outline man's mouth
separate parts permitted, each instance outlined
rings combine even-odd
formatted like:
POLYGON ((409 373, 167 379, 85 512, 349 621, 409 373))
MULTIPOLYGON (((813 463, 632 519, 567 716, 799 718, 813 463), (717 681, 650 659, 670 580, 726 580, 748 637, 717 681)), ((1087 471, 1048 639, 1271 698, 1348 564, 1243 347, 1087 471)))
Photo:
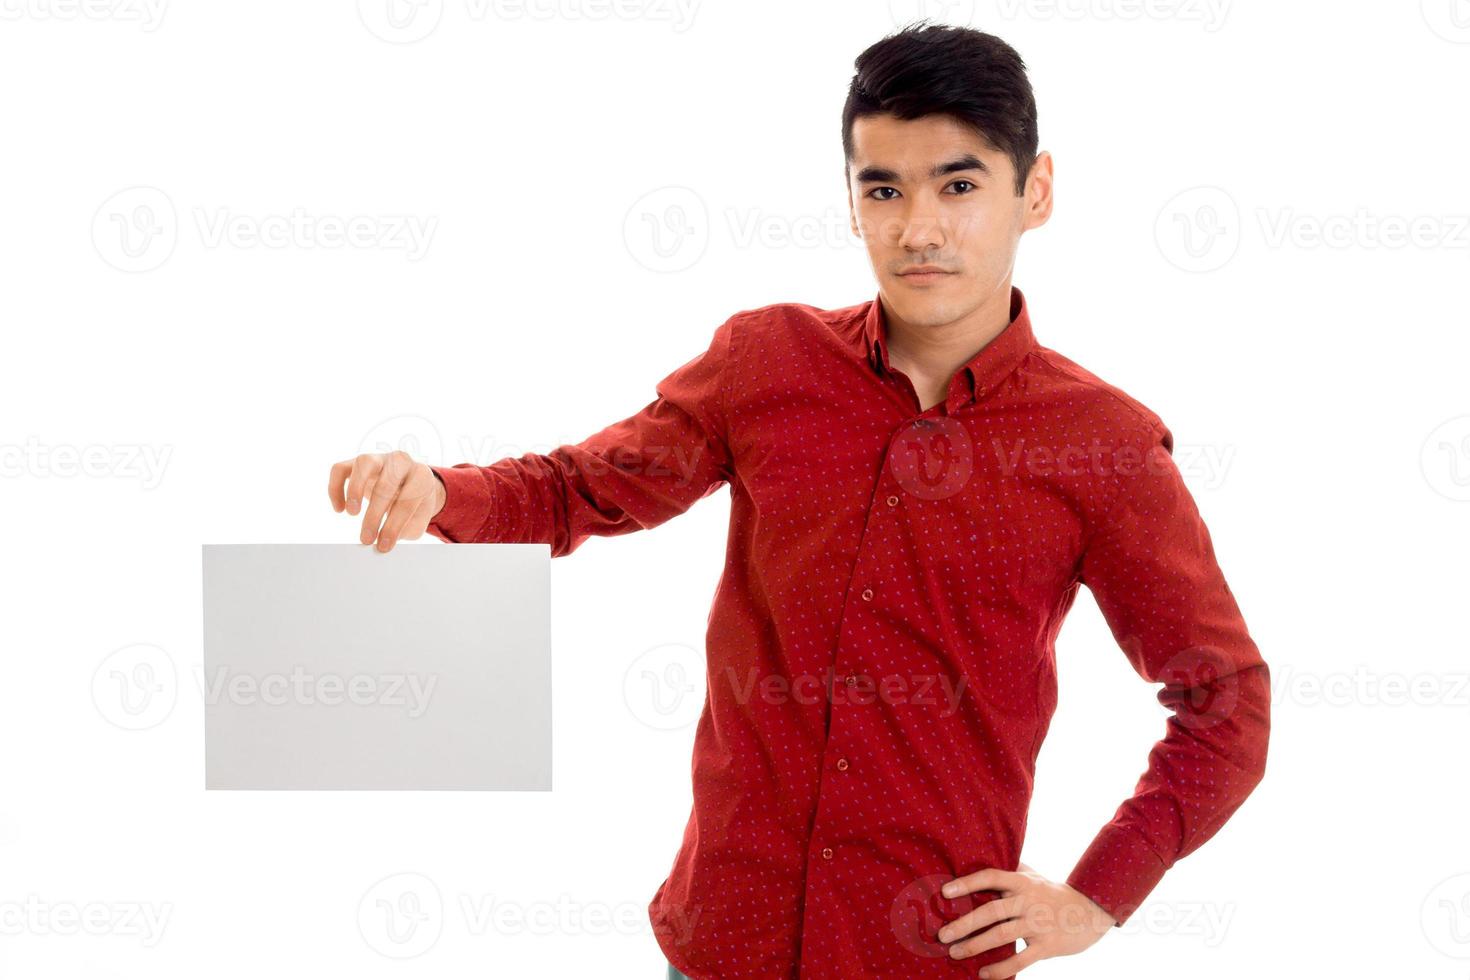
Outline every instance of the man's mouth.
POLYGON ((954 273, 936 266, 920 266, 900 273, 899 277, 910 283, 917 284, 938 281, 954 273))

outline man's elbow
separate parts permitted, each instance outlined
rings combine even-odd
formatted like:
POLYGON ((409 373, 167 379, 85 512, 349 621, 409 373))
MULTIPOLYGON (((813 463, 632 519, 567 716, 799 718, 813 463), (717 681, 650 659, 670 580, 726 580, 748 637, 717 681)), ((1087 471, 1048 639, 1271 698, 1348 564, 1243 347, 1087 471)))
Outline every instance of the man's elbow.
POLYGON ((1237 729, 1240 734, 1240 749, 1239 756, 1247 781, 1247 794, 1255 789, 1265 777, 1269 752, 1271 720, 1271 689, 1269 668, 1263 661, 1241 673, 1241 696, 1238 700, 1237 713, 1237 729))

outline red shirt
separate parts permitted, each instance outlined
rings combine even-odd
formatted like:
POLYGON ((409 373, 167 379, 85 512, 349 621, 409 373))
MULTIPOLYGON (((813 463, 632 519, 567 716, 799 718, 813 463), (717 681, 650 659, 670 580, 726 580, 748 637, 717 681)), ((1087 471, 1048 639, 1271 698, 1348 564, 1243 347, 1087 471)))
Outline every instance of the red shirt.
POLYGON ((707 622, 707 693, 694 738, 692 811, 672 870, 649 904, 650 921, 667 959, 692 978, 870 978, 966 976, 1017 951, 1016 943, 955 961, 936 930, 998 893, 943 898, 943 882, 988 867, 1017 869, 1038 753, 1057 702, 1054 641, 1081 584, 1088 587, 1129 662, 1173 712, 1140 780, 1065 880, 1124 922, 1171 865, 1212 837, 1263 777, 1269 729, 1269 674, 1215 560, 1209 534, 1172 458, 1172 434, 1152 410, 1035 340, 1022 292, 1012 289, 1011 323, 950 378, 946 399, 924 411, 909 378, 889 365, 881 298, 833 311, 789 302, 738 312, 717 328, 707 349, 660 381, 651 404, 577 444, 494 463, 438 468, 448 499, 430 531, 448 542, 542 542, 564 557, 593 535, 613 536, 659 525, 725 485, 732 495, 727 557, 707 622))

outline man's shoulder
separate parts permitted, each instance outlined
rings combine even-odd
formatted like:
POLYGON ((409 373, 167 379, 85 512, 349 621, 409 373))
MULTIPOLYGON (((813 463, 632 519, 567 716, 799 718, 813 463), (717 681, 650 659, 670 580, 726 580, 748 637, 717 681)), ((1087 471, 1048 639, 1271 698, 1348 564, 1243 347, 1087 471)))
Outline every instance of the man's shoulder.
POLYGON ((1172 443, 1172 438, 1161 416, 1138 397, 1054 349, 1037 344, 1031 358, 1033 381, 1031 389, 1054 403, 1073 406, 1079 418, 1084 418, 1089 426, 1100 428, 1112 437, 1132 438, 1147 443, 1163 438, 1172 443))
POLYGON ((874 300, 869 299, 859 303, 833 308, 825 308, 799 301, 781 301, 738 311, 731 317, 749 325, 746 329, 773 328, 821 323, 831 326, 863 320, 874 300))
POLYGON ((859 349, 866 316, 874 299, 846 306, 826 308, 799 301, 782 301, 744 309, 733 314, 728 321, 736 347, 750 357, 780 357, 824 351, 855 351, 859 349))

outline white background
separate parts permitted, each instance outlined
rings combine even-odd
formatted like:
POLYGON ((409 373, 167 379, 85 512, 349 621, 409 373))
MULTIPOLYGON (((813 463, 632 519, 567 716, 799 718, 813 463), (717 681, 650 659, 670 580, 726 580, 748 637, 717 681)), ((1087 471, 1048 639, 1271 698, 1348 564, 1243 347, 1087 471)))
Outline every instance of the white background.
MULTIPOLYGON (((331 513, 324 490, 329 463, 379 443, 409 446, 434 463, 494 459, 575 441, 647 404, 655 381, 706 347, 713 328, 735 311, 786 300, 845 307, 876 295, 864 250, 848 236, 838 117, 856 53, 923 9, 918 4, 738 2, 496 5, 433 0, 398 29, 375 0, 326 4, 1 0, 0 425, 5 680, 0 686, 0 974, 7 978, 664 976, 644 907, 670 867, 687 816, 691 743, 705 618, 723 557, 727 490, 659 529, 587 545, 553 564, 556 787, 552 794, 212 794, 203 792, 200 543, 354 541, 356 521, 331 513), (382 931, 379 902, 422 897, 426 918, 411 940, 382 931), (320 234, 357 217, 361 240, 330 248, 320 234)), ((1001 34, 1028 60, 1058 178, 1054 219, 1023 239, 1015 281, 1028 295, 1038 339, 1130 392, 1164 417, 1232 588, 1273 673, 1275 725, 1266 780, 1216 838, 1173 868, 1135 918, 1080 957, 1033 966, 1031 976, 1470 976, 1470 846, 1463 750, 1470 716, 1464 624, 1470 462, 1467 322, 1470 7, 1462 0, 1399 3, 979 0, 926 11, 1001 34)), ((1024 860, 1060 880, 1135 782, 1165 716, 1082 595, 1059 641, 1061 703, 1041 760, 1024 860)))

